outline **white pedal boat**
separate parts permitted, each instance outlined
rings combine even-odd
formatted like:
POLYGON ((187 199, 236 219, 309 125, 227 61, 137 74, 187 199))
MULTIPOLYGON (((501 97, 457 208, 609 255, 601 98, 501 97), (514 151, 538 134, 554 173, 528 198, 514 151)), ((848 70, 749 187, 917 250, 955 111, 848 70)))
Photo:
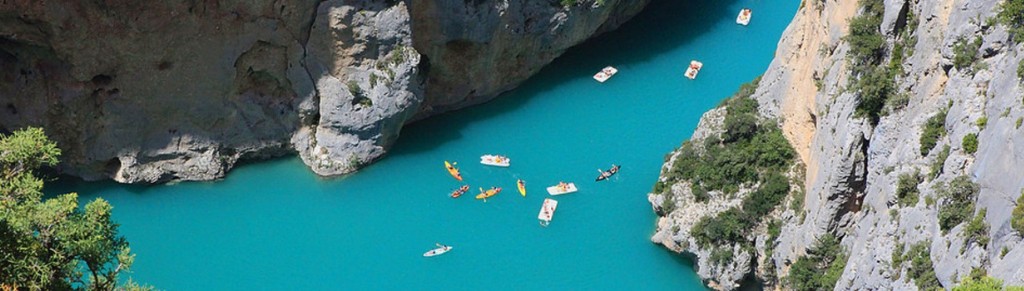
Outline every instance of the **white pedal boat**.
POLYGON ((743 8, 739 13, 736 19, 736 23, 744 26, 748 25, 751 19, 752 15, 752 10, 747 8, 743 8))
POLYGON ((510 167, 510 159, 507 157, 499 155, 484 155, 480 157, 481 159, 480 163, 485 165, 501 167, 510 167))
POLYGON ((611 66, 607 66, 599 72, 594 75, 593 78, 599 82, 603 83, 617 73, 617 69, 611 66))
POLYGON ((692 80, 696 78, 699 72, 703 66, 703 63, 695 60, 692 60, 685 74, 686 77, 692 80))
POLYGON ((538 215, 538 218, 542 226, 547 226, 553 218, 554 213, 557 208, 558 201, 549 198, 545 198, 542 205, 541 209, 538 215))
POLYGON ((563 183, 558 185, 545 188, 550 195, 559 195, 573 193, 579 191, 574 183, 563 183))
POLYGON ((439 247, 431 250, 423 254, 424 257, 431 257, 443 254, 449 251, 453 248, 452 246, 442 245, 438 244, 439 247))

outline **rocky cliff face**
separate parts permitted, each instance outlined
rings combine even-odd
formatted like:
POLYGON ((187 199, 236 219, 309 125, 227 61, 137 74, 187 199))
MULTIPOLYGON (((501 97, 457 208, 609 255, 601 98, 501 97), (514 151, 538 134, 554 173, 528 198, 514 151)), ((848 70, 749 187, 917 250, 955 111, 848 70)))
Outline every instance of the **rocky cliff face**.
MULTIPOLYGON (((735 263, 706 263, 705 249, 682 247, 691 235, 686 227, 702 217, 681 209, 696 208, 709 214, 734 200, 715 198, 699 206, 686 205, 686 180, 670 188, 679 193, 674 212, 663 214, 653 241, 697 257, 700 275, 718 289, 733 289, 744 275, 753 274, 767 285, 777 285, 816 240, 829 234, 839 236, 848 258, 835 290, 918 289, 922 284, 921 269, 932 270, 939 287, 951 288, 977 268, 1009 285, 1024 285, 1022 234, 1010 227, 1011 211, 1024 187, 1024 130, 1020 124, 1024 116, 1024 85, 1016 72, 1024 56, 1024 45, 1011 42, 1007 27, 994 21, 1001 1, 944 0, 940 1, 886 0, 878 31, 884 44, 882 65, 900 69, 891 76, 895 88, 876 123, 856 112, 866 93, 850 89, 863 74, 851 74, 851 44, 847 36, 850 17, 863 13, 855 1, 806 1, 781 40, 775 61, 766 72, 754 97, 759 101, 762 116, 779 119, 784 133, 805 166, 805 196, 790 196, 803 202, 797 210, 782 206, 764 220, 779 219, 782 227, 774 240, 765 227, 750 232, 757 246, 749 257, 737 257, 735 263), (956 187, 966 180, 978 186, 965 200, 954 199, 956 187), (967 205, 966 220, 949 223, 949 208, 967 205), (912 245, 921 245, 920 258, 931 260, 922 265, 908 263, 912 245), (921 146, 929 132, 938 133, 934 145, 921 146), (770 244, 775 251, 768 255, 760 250, 770 244), (916 189, 915 197, 904 195, 906 189, 916 189), (904 189, 897 189, 901 179, 909 181, 904 189), (976 150, 967 140, 977 137, 976 150)), ((697 132, 712 130, 722 123, 707 113, 697 132)), ((665 194, 651 194, 652 204, 660 211, 665 194)))
POLYGON ((92 180, 110 178, 126 183, 216 179, 239 161, 297 153, 317 174, 328 175, 348 173, 384 154, 397 137, 402 125, 414 119, 489 100, 526 79, 569 47, 616 26, 641 10, 648 1, 583 1, 566 8, 557 1, 423 1, 361 0, 229 1, 201 2, 180 0, 146 4, 127 1, 7 1, 0 4, 0 129, 11 130, 27 126, 43 126, 64 151, 63 171, 92 180))

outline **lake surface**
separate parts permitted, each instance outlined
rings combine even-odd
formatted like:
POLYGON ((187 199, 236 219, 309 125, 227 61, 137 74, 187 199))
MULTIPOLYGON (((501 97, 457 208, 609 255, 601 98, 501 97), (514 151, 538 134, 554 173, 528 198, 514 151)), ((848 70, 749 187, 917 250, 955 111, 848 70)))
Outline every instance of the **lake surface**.
POLYGON ((733 93, 739 85, 763 73, 770 62, 782 32, 795 13, 800 1, 656 1, 625 26, 574 48, 518 88, 489 103, 446 114, 407 126, 389 156, 356 174, 339 178, 318 178, 295 157, 241 166, 222 181, 152 186, 127 186, 106 182, 90 184, 66 178, 47 190, 51 193, 79 191, 84 201, 103 196, 115 206, 114 216, 137 256, 132 278, 168 290, 283 289, 530 289, 704 290, 688 261, 649 241, 656 218, 645 198, 657 177, 665 155, 690 136, 702 113, 733 93), (545 194, 544 188, 560 181, 575 182, 580 192, 554 197, 560 203, 550 227, 540 227, 536 218, 545 194), (460 186, 442 167, 445 160, 457 161, 472 191, 458 199, 449 198, 447 193, 460 186), (479 165, 479 156, 491 153, 509 155, 513 165, 506 169, 479 165), (620 72, 606 83, 598 83, 590 77, 607 64, 616 66, 620 72), (691 58, 706 64, 695 82, 681 76, 691 58), (607 169, 613 162, 623 167, 610 181, 594 182, 598 168, 607 169), (437 242, 454 245, 454 251, 429 259, 421 256, 437 242), (736 13, 743 7, 753 8, 753 20, 748 28, 734 24, 736 13), (479 188, 502 187, 506 190, 485 202, 473 199, 479 188), (517 177, 526 180, 529 195, 522 197, 515 191, 517 177))

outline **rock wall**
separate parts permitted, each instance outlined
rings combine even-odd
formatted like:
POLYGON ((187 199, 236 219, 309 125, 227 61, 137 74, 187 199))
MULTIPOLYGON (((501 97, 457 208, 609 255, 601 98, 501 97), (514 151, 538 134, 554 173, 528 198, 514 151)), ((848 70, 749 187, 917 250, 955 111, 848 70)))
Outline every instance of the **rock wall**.
MULTIPOLYGON (((916 15, 917 25, 907 29, 917 41, 901 64, 904 73, 894 78, 898 93, 910 97, 904 108, 894 107, 875 124, 854 114, 861 95, 849 89, 851 76, 848 62, 850 46, 845 37, 850 18, 859 13, 856 1, 805 1, 780 43, 776 58, 761 80, 755 98, 759 100, 762 115, 779 119, 785 134, 806 165, 805 194, 801 211, 785 210, 770 217, 782 220, 782 229, 770 258, 759 252, 754 259, 758 268, 740 265, 727 273, 704 271, 705 263, 698 262, 700 275, 717 289, 733 289, 742 274, 754 274, 767 285, 776 285, 808 247, 825 234, 837 234, 850 257, 835 290, 918 289, 908 273, 909 263, 893 264, 894 251, 921 242, 927 243, 933 268, 942 287, 951 288, 977 267, 1010 285, 1024 285, 1024 246, 1021 234, 1009 226, 1011 211, 1024 186, 1024 128, 1017 124, 1024 118, 1024 87, 1016 71, 1024 56, 1024 45, 1012 43, 1005 27, 991 19, 998 13, 1000 1, 942 0, 938 1, 884 0, 885 12, 880 30, 886 42, 886 63, 896 42, 903 40, 894 33, 916 15), (966 239, 964 222, 945 232, 939 228, 938 209, 944 202, 941 192, 955 177, 966 176, 980 187, 971 217, 986 208, 984 219, 990 240, 983 243, 966 239), (922 156, 919 148, 923 128, 927 120, 948 107, 944 133, 935 147, 922 156), (897 204, 896 185, 900 174, 921 172, 920 198, 909 205, 897 204), (979 58, 972 66, 960 68, 953 66, 958 39, 970 41, 981 35, 980 49, 966 52, 979 58), (966 150, 961 140, 970 133, 978 136, 978 148, 973 154, 966 150), (947 145, 951 149, 944 161, 941 151, 947 145), (938 170, 935 177, 929 175, 934 164, 938 170)), ((668 214, 657 225, 690 225, 701 216, 668 214)), ((657 242, 686 232, 660 227, 653 239, 657 242)), ((714 122, 703 120, 697 132, 713 127, 714 122)), ((760 247, 765 230, 754 231, 760 247)), ((659 195, 652 195, 652 202, 657 208, 659 195)))
POLYGON ((648 1, 582 0, 567 8, 558 1, 417 1, 375 0, 203 1, 177 0, 148 3, 125 1, 14 1, 0 2, 0 133, 27 126, 43 126, 64 151, 61 170, 91 180, 110 178, 124 183, 149 183, 176 180, 207 180, 221 177, 240 160, 264 158, 297 153, 317 174, 331 175, 348 173, 382 156, 399 135, 400 127, 411 120, 485 101, 519 84, 569 47, 616 26, 641 10, 648 1))

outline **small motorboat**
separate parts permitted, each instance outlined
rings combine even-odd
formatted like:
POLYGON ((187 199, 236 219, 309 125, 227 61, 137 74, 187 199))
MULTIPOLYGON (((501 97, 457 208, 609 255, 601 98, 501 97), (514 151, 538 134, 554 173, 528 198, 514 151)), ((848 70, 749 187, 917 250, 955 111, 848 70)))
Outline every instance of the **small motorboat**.
POLYGON ((702 69, 703 65, 703 63, 696 60, 692 60, 685 74, 686 77, 692 80, 696 78, 698 73, 702 69))
POLYGON ((526 196, 526 192, 525 183, 522 179, 518 179, 517 182, 517 186, 519 191, 524 198, 526 196))
POLYGON ((491 197, 499 193, 502 189, 503 188, 497 187, 492 187, 492 188, 485 191, 481 188, 480 189, 481 193, 476 196, 476 199, 482 199, 486 201, 486 197, 487 198, 491 197))
POLYGON ((593 76, 594 79, 602 83, 606 81, 616 74, 618 70, 615 68, 611 66, 607 66, 593 76))
POLYGON ((598 170, 601 174, 597 177, 595 181, 601 181, 609 178, 613 175, 617 173, 620 167, 621 166, 615 165, 613 164, 611 168, 607 171, 603 171, 599 169, 598 170))
POLYGON ((484 155, 480 157, 481 159, 480 163, 485 165, 501 167, 510 167, 510 159, 507 157, 499 155, 484 155))
POLYGON ((549 198, 545 198, 538 216, 541 225, 546 227, 550 222, 557 207, 558 201, 549 198))
POLYGON ((574 183, 567 183, 561 182, 558 184, 547 188, 547 192, 551 195, 559 195, 572 193, 577 192, 578 189, 574 183))
POLYGON ((456 179, 461 182, 463 179, 458 169, 454 167, 454 164, 447 161, 445 161, 445 167, 450 174, 451 175, 456 179))
POLYGON ((450 194, 450 197, 453 198, 457 198, 469 190, 469 186, 467 185, 463 185, 463 186, 458 189, 457 189, 450 194))
POLYGON ((743 8, 739 13, 736 19, 736 23, 744 26, 748 25, 751 19, 752 14, 752 10, 747 8, 743 8))
POLYGON ((437 243, 437 248, 428 251, 423 254, 424 257, 431 257, 439 255, 446 253, 452 249, 454 247, 437 243))

